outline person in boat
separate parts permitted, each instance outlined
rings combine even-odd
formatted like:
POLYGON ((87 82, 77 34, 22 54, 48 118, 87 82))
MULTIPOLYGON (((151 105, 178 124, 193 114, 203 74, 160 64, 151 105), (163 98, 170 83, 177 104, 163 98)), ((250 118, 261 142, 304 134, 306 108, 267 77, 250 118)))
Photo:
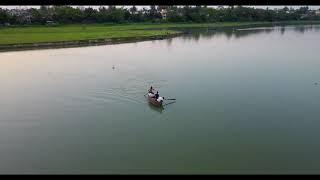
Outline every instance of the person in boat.
POLYGON ((153 98, 154 96, 155 98, 155 95, 153 91, 154 90, 152 86, 151 86, 149 90, 148 91, 148 96, 153 98))
POLYGON ((158 97, 157 100, 158 102, 162 102, 164 99, 164 97, 158 97))
POLYGON ((156 99, 160 98, 159 97, 159 95, 158 90, 154 97, 156 99))
POLYGON ((161 103, 164 99, 164 97, 159 96, 158 90, 157 93, 156 92, 155 97, 156 101, 161 103))
POLYGON ((148 89, 148 93, 152 93, 153 95, 153 90, 154 90, 152 86, 151 86, 149 90, 148 89))

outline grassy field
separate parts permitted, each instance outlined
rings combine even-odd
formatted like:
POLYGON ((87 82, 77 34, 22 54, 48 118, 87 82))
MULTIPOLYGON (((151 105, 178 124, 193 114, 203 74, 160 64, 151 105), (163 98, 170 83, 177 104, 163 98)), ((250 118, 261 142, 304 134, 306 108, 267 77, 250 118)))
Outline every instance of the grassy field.
MULTIPOLYGON (((153 24, 120 24, 116 25, 104 24, 76 25, 61 25, 53 27, 47 26, 14 27, 0 28, 0 45, 9 45, 31 43, 54 42, 83 40, 102 39, 111 39, 115 38, 119 39, 123 38, 138 37, 165 36, 171 34, 179 33, 179 30, 166 29, 169 28, 201 28, 205 27, 212 28, 240 27, 247 26, 259 26, 270 25, 273 23, 267 22, 224 22, 222 23, 214 23, 192 24, 153 24)), ((284 22, 281 24, 312 24, 316 23, 320 25, 320 21, 291 21, 289 22, 284 22)))

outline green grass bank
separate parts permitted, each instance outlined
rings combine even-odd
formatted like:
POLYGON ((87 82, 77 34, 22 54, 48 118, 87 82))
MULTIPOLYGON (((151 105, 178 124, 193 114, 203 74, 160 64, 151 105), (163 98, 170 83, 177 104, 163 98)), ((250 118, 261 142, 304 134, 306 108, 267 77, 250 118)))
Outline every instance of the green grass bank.
POLYGON ((95 44, 110 44, 130 42, 165 38, 178 35, 182 33, 181 29, 186 28, 208 28, 212 29, 227 28, 236 28, 278 25, 318 24, 320 24, 320 21, 286 21, 284 22, 232 22, 210 23, 201 23, 197 24, 193 23, 179 23, 175 24, 171 23, 157 24, 114 24, 116 25, 108 24, 79 24, 69 25, 47 26, 36 26, 14 27, 4 27, 0 28, 0 50, 4 51, 8 50, 17 49, 42 48, 77 46, 83 46, 95 44))

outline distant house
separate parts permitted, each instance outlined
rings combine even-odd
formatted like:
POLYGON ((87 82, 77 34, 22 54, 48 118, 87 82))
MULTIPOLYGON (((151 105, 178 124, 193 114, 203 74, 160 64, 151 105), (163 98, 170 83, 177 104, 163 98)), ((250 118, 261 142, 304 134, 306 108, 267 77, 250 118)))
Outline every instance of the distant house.
POLYGON ((316 11, 312 10, 308 10, 305 14, 301 15, 301 19, 303 19, 314 16, 315 14, 316 16, 316 11))
POLYGON ((18 19, 23 22, 30 23, 31 23, 32 16, 30 12, 28 10, 24 9, 12 9, 8 11, 10 12, 8 13, 12 16, 16 16, 20 18, 18 19))
POLYGON ((167 17, 167 10, 166 9, 162 9, 160 13, 162 17, 162 19, 166 19, 167 17))
POLYGON ((11 9, 10 11, 9 9, 9 14, 12 16, 17 16, 21 14, 21 11, 18 9, 11 9))

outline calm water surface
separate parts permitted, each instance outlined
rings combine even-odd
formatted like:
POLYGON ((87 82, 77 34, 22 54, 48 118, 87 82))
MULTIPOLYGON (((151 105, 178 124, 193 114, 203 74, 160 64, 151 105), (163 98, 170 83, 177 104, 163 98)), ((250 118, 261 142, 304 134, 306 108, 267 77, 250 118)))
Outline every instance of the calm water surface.
POLYGON ((0 53, 0 173, 245 173, 320 173, 320 63, 319 58, 320 26, 288 26, 283 27, 231 30, 219 32, 204 30, 195 31, 187 35, 170 39, 116 45, 0 53), (177 98, 177 102, 168 104, 162 109, 152 108, 143 96, 150 85, 158 89, 161 95, 168 98, 177 98))

